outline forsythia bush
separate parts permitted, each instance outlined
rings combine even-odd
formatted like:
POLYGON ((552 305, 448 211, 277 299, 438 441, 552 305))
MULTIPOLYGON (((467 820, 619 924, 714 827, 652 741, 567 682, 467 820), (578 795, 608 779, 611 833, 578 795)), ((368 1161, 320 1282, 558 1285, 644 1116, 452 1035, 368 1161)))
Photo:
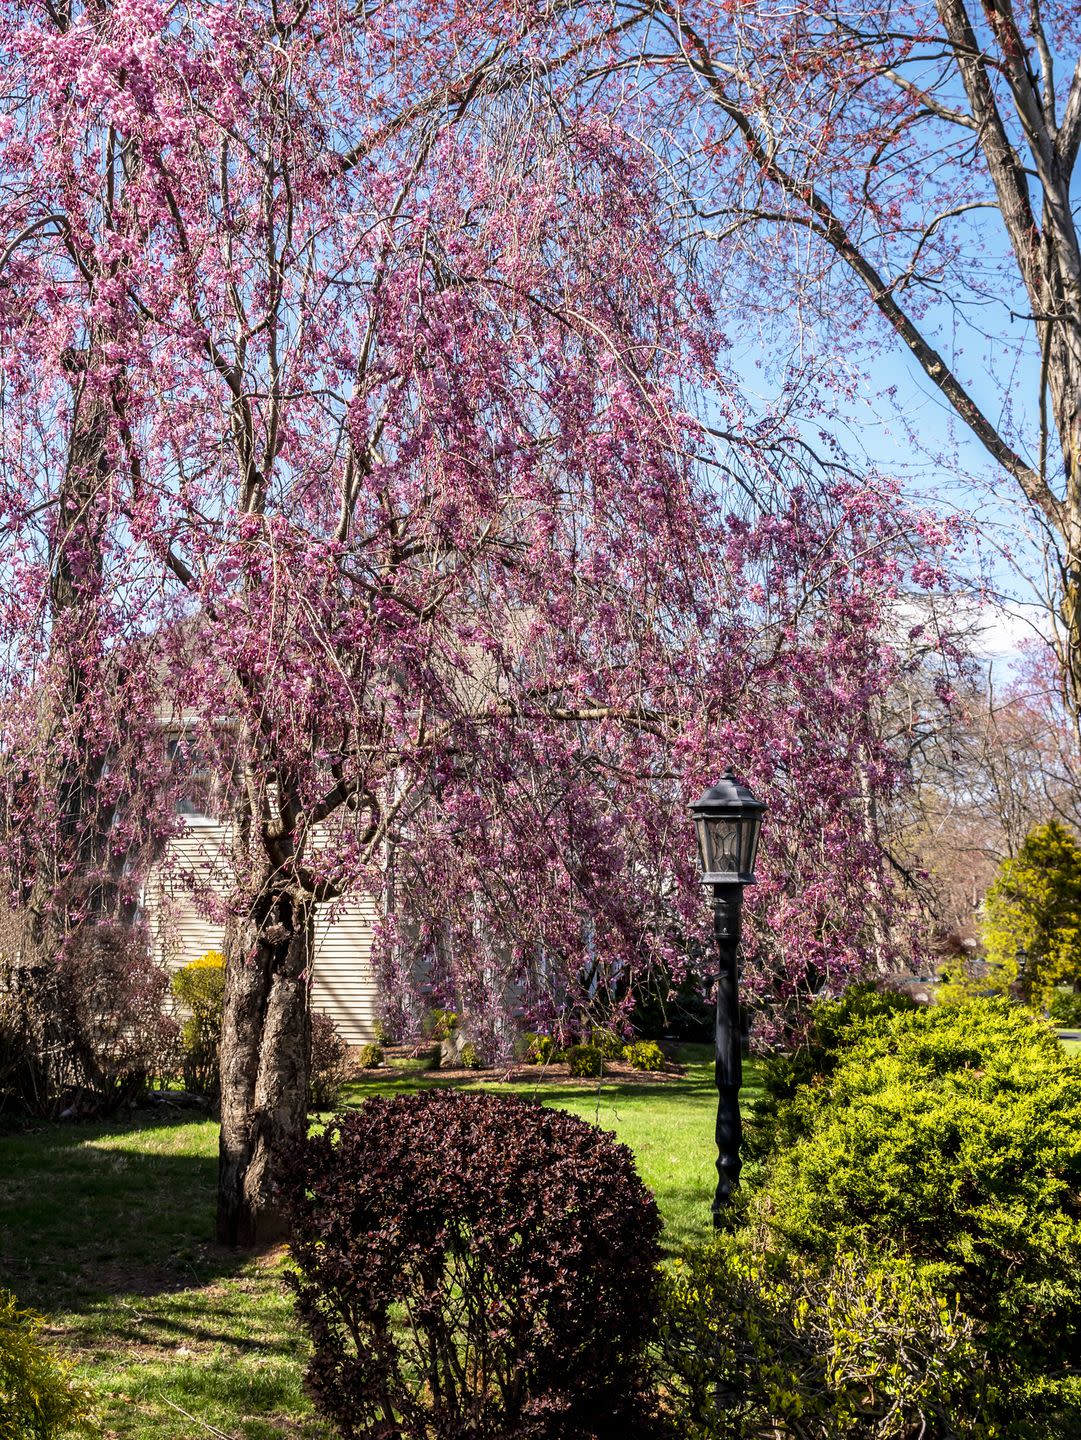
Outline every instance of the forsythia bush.
POLYGON ((176 971, 172 979, 172 992, 176 1000, 189 1012, 181 1027, 182 1069, 185 1088, 196 1094, 216 1095, 220 1087, 219 1050, 224 1008, 225 982, 225 958, 221 952, 212 950, 176 971))
POLYGON ((929 1440, 933 1437, 992 1437, 994 1428, 982 1420, 982 1363, 969 1320, 935 1294, 914 1263, 904 1258, 878 1263, 844 1254, 822 1269, 761 1249, 745 1237, 723 1236, 678 1264, 665 1281, 661 1350, 680 1440, 744 1440, 748 1437, 796 1437, 800 1440, 844 1440, 854 1436, 883 1440, 929 1440))
POLYGON ((1009 1419, 1011 1437, 1081 1434, 1081 1381, 1076 1367, 1081 1320, 1081 1067, 1065 1053, 1048 1026, 1017 1005, 998 999, 887 1013, 852 1027, 849 1044, 836 1047, 825 1076, 801 1087, 779 1108, 776 1132, 782 1135, 751 1213, 798 1261, 829 1268, 848 1254, 910 1261, 934 1293, 955 1297, 987 1359, 989 1380, 1009 1419))
POLYGON ((56 1359, 39 1341, 41 1322, 35 1315, 18 1309, 14 1296, 0 1290, 0 1440, 51 1440, 81 1424, 89 1411, 89 1395, 73 1378, 69 1368, 56 1359))

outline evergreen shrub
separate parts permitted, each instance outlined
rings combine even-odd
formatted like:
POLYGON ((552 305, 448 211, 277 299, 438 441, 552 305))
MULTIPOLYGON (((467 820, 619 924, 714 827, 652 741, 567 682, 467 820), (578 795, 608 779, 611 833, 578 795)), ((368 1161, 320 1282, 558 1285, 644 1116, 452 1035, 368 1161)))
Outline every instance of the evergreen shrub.
POLYGON ((1003 992, 1017 986, 1027 1001, 1046 1006, 1057 987, 1081 986, 1081 846, 1076 835, 1061 822, 1052 821, 1032 829, 1017 852, 1003 861, 984 899, 982 937, 990 968, 989 982, 1003 992), (1027 964, 1023 976, 1018 974, 1019 951, 1027 951, 1027 964))
POLYGON ((790 1105, 801 1086, 822 1087, 858 1035, 875 1028, 883 1018, 899 1013, 912 1013, 920 1007, 908 993, 864 983, 851 985, 837 998, 820 1000, 811 1007, 803 1033, 789 1051, 768 1057, 761 1065, 762 1095, 746 1132, 745 1147, 749 1155, 762 1156, 784 1143, 792 1121, 790 1105))
POLYGON ((619 1060, 623 1056, 624 1043, 622 1039, 615 1031, 605 1028, 597 1028, 592 1031, 589 1043, 599 1051, 604 1060, 619 1060))
POLYGON ((916 1263, 905 1257, 879 1261, 843 1253, 821 1268, 759 1247, 746 1236, 722 1236, 678 1262, 665 1279, 661 1347, 676 1427, 683 1440, 739 1440, 767 1436, 781 1440, 962 1440, 995 1435, 994 1425, 984 1420, 984 1375, 971 1321, 935 1292, 916 1263))
POLYGON ((380 1045, 375 1043, 367 1043, 360 1048, 357 1060, 359 1067, 363 1069, 372 1069, 380 1067, 384 1061, 384 1052, 380 1045))
POLYGON ((826 1075, 800 1087, 784 1108, 784 1139, 774 1152, 752 1212, 798 1258, 827 1266, 846 1253, 909 1258, 936 1293, 954 1297, 972 1322, 1016 1436, 1081 1433, 1081 1382, 1076 1372, 1081 1306, 1081 1065, 1066 1054, 1049 1027, 1023 1008, 1004 1000, 972 1000, 960 1004, 911 1009, 851 1023, 850 1042, 833 1048, 826 1075))
POLYGON ((428 1038, 437 1041, 448 1040, 456 1031, 459 1024, 459 1017, 457 1012, 445 1009, 435 1009, 429 1014, 425 1029, 425 1033, 428 1038))
POLYGON ((601 1076, 604 1072, 604 1057, 600 1049, 592 1045, 579 1044, 570 1046, 565 1052, 564 1057, 569 1066, 571 1076, 581 1078, 601 1076))
POLYGON ((337 1104, 348 1075, 347 1057, 348 1047, 330 1016, 315 1012, 311 1016, 311 1041, 309 1071, 309 1109, 326 1110, 337 1104))
POLYGON ((578 1117, 512 1097, 431 1090, 409 1096, 375 1097, 301 1143, 282 1162, 282 1193, 291 1230, 298 1312, 314 1343, 306 1380, 320 1412, 349 1440, 512 1440, 586 1440, 657 1435, 647 1359, 657 1314, 660 1219, 654 1199, 636 1174, 630 1150, 578 1117))
POLYGON ((62 1434, 71 1434, 74 1429, 85 1431, 84 1422, 89 1412, 89 1394, 75 1379, 70 1368, 54 1357, 40 1342, 41 1320, 30 1312, 20 1310, 13 1295, 0 1290, 0 1440, 58 1440, 62 1434))
POLYGON ((385 1047, 394 1043, 393 1034, 386 1021, 380 1018, 375 1020, 372 1031, 375 1044, 381 1047, 385 1047))
POLYGON ((562 1051, 556 1042, 551 1037, 542 1034, 527 1032, 523 1038, 526 1045, 525 1056, 526 1064, 545 1065, 556 1063, 562 1058, 562 1051))
POLYGON ((1059 989, 1054 992, 1048 1007, 1048 1015, 1053 1023, 1064 1028, 1081 1028, 1081 993, 1071 990, 1059 989))

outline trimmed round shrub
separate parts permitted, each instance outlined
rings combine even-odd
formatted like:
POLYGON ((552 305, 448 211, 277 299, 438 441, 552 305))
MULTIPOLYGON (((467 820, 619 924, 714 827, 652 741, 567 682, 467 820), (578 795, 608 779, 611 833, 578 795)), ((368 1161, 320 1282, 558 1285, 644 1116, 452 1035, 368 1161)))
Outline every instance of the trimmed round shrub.
POLYGON ((283 1199, 291 1228, 298 1312, 314 1343, 306 1381, 319 1410, 347 1440, 512 1440, 576 1440, 657 1435, 646 1359, 657 1308, 660 1219, 654 1199, 636 1174, 630 1150, 578 1117, 514 1097, 434 1091, 371 1100, 296 1147, 282 1165, 283 1199))
POLYGON ((542 1034, 526 1033, 524 1038, 526 1044, 525 1059, 527 1064, 544 1065, 556 1063, 562 1058, 562 1052, 556 1042, 550 1037, 542 1034))
POLYGON ((372 1069, 381 1066, 384 1060, 384 1052, 380 1045, 375 1043, 367 1043, 360 1048, 357 1059, 358 1066, 363 1069, 372 1069))
POLYGON ((329 1109, 336 1105, 348 1076, 347 1056, 348 1048, 331 1017, 321 1013, 312 1013, 311 1020, 309 1082, 309 1108, 319 1110, 329 1109))
POLYGON ((568 1047, 564 1057, 569 1066, 571 1075, 578 1078, 597 1077, 604 1074, 604 1058, 600 1050, 592 1045, 579 1044, 568 1047))
POLYGON ((624 1044, 622 1039, 614 1030, 599 1028, 592 1031, 589 1043, 598 1050, 604 1060, 619 1060, 623 1056, 624 1044))
POLYGON ((457 1059, 460 1066, 467 1069, 478 1069, 482 1067, 482 1058, 476 1045, 471 1042, 466 1042, 459 1051, 457 1059))
POLYGON ((664 1053, 656 1042, 651 1040, 641 1040, 624 1045, 621 1057, 636 1070, 655 1072, 663 1071, 665 1063, 664 1053))
POLYGON ((171 984, 173 996, 188 1013, 181 1026, 182 1072, 185 1088, 194 1094, 216 1095, 220 1087, 219 1051, 224 1009, 225 979, 225 958, 221 952, 212 950, 173 973, 171 984))
POLYGON ((913 1261, 842 1254, 823 1269, 760 1248, 746 1237, 725 1235, 677 1262, 664 1280, 661 1353, 666 1365, 666 1389, 681 1440, 736 1440, 767 1435, 782 1440, 955 1440, 999 1434, 983 1417, 986 1401, 982 1358, 973 1337, 973 1323, 934 1290, 913 1261))
POLYGON ((753 1212, 795 1254, 825 1262, 842 1251, 910 1256, 939 1294, 953 1295, 975 1323, 992 1372, 1009 1396, 1011 1436, 1081 1433, 1081 1378, 1075 1372, 1081 1314, 1081 1064, 1067 1055, 1048 1026, 1022 1007, 1003 1000, 978 1000, 882 1015, 875 1025, 854 1027, 851 1045, 842 1046, 826 1081, 801 1087, 790 1103, 786 1143, 775 1152, 753 1212))
POLYGON ((0 1440, 55 1440, 75 1428, 84 1429, 82 1424, 89 1412, 89 1393, 73 1379, 72 1371, 39 1342, 42 1320, 31 1312, 19 1310, 14 1295, 0 1290, 0 1440))

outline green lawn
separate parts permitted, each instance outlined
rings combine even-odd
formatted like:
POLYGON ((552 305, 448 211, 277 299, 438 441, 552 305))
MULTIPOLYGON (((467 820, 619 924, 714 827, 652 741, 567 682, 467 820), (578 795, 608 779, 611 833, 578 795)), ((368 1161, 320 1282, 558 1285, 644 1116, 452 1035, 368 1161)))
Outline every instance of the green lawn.
MULTIPOLYGON (((244 1260, 211 1244, 218 1130, 210 1121, 145 1119, 91 1127, 50 1127, 0 1138, 0 1283, 49 1317, 51 1339, 74 1358, 97 1394, 105 1436, 134 1440, 188 1440, 212 1427, 235 1440, 325 1436, 300 1388, 306 1345, 293 1324, 281 1253, 244 1260)), ((686 1078, 638 1087, 603 1083, 585 1088, 558 1082, 491 1088, 533 1094, 613 1131, 635 1151, 641 1174, 657 1195, 671 1250, 708 1234, 710 1200, 714 1183, 712 1130, 715 1105, 710 1056, 705 1047, 688 1047, 686 1078)), ((437 1075, 363 1081, 351 1087, 347 1101, 438 1082, 437 1075)), ((756 1073, 751 1066, 745 1099, 753 1103, 756 1073)))

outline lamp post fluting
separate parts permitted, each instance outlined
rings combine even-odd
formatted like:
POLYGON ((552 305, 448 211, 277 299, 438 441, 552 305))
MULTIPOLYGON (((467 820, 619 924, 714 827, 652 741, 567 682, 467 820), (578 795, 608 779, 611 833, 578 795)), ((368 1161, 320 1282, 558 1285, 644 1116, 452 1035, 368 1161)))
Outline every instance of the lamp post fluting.
POLYGON ((715 1080, 718 1093, 716 1132, 718 1182, 712 1207, 714 1226, 719 1226, 733 1189, 738 1185, 741 1168, 742 1125, 739 1098, 742 1081, 742 1045, 738 982, 743 888, 755 880, 754 867, 762 819, 767 807, 740 784, 730 770, 689 809, 695 825, 701 880, 712 900, 718 960, 715 1031, 715 1080))

